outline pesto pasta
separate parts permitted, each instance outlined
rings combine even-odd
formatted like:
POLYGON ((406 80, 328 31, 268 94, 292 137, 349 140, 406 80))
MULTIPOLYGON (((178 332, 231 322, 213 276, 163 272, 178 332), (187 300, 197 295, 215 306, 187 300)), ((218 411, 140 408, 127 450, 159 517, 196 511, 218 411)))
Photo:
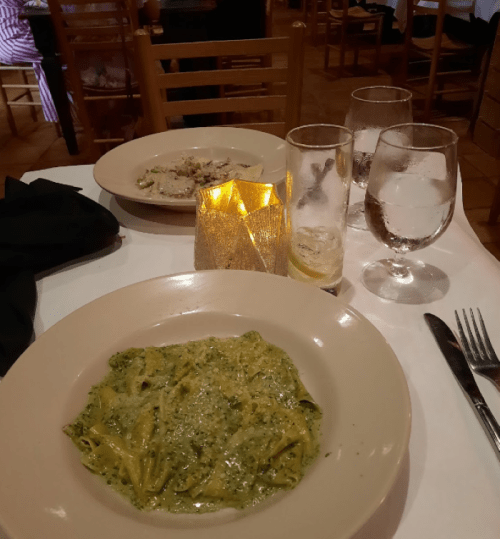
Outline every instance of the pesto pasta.
POLYGON ((81 452, 81 461, 91 471, 102 476, 109 485, 127 497, 137 508, 145 510, 160 509, 178 513, 199 513, 219 510, 226 507, 243 508, 257 503, 280 490, 294 488, 319 452, 319 433, 321 412, 301 382, 297 369, 283 350, 263 340, 259 333, 252 331, 236 338, 222 339, 213 338, 162 347, 132 348, 113 356, 109 361, 110 370, 101 382, 91 388, 88 403, 75 420, 63 429, 81 452))

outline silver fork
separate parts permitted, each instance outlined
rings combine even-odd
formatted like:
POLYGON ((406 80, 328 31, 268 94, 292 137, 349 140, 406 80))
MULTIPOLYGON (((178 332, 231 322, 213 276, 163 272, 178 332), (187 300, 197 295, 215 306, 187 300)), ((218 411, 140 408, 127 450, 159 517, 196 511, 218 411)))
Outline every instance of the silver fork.
POLYGON ((474 336, 469 323, 465 309, 462 309, 463 313, 463 317, 469 338, 466 338, 457 310, 455 314, 463 350, 470 367, 476 373, 490 380, 497 388, 500 392, 500 362, 491 344, 480 310, 477 309, 480 324, 483 336, 482 337, 474 316, 473 310, 470 308, 470 315, 476 338, 474 336))

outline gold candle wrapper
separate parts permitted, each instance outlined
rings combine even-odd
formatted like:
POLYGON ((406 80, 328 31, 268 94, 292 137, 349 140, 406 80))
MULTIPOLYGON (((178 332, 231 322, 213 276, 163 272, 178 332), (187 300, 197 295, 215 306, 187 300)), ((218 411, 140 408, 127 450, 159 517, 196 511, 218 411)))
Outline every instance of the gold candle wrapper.
POLYGON ((232 180, 223 184, 203 189, 198 192, 195 234, 195 266, 196 270, 213 269, 235 269, 252 270, 287 275, 287 251, 284 206, 278 196, 274 185, 240 180, 232 180))

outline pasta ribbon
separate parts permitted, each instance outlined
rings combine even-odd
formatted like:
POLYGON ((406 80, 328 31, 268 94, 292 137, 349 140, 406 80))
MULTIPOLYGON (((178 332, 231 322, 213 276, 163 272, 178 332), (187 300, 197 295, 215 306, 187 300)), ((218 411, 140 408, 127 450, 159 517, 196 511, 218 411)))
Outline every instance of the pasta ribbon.
POLYGON ((283 350, 267 342, 255 330, 236 338, 220 339, 212 337, 204 340, 162 347, 132 348, 116 354, 109 360, 110 370, 101 382, 91 388, 87 406, 64 430, 82 453, 81 462, 91 471, 102 476, 110 486, 125 496, 139 509, 191 513, 213 511, 226 507, 243 508, 257 503, 281 489, 294 489, 318 454, 321 411, 305 388, 292 361, 283 350))

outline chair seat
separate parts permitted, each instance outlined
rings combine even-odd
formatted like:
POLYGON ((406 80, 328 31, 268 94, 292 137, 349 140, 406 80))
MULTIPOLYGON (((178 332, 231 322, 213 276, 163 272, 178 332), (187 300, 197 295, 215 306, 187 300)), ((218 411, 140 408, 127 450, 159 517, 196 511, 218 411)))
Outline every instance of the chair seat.
MULTIPOLYGON (((348 18, 355 20, 372 20, 380 18, 384 14, 380 13, 371 13, 359 6, 348 7, 348 18)), ((329 11, 329 15, 333 18, 341 20, 343 17, 343 10, 335 10, 333 9, 329 11)))
POLYGON ((476 108, 478 90, 481 86, 482 73, 481 68, 483 52, 477 44, 471 44, 449 37, 445 32, 445 19, 449 12, 449 0, 434 0, 432 8, 419 0, 406 0, 407 24, 401 76, 402 85, 414 93, 423 97, 423 109, 420 121, 430 123, 435 104, 440 108, 450 106, 460 109, 460 115, 467 110, 461 104, 466 94, 471 95, 470 103, 473 109, 476 108), (416 16, 432 16, 435 22, 433 36, 424 38, 414 36, 416 16), (447 100, 443 99, 445 95, 456 96, 447 100))
MULTIPOLYGON (((472 50, 473 47, 469 44, 455 40, 450 39, 446 34, 443 34, 441 41, 441 51, 459 51, 472 50)), ((424 51, 432 51, 436 48, 436 43, 435 36, 431 36, 424 38, 412 38, 412 42, 415 46, 424 51)))
POLYGON ((338 77, 342 78, 346 52, 351 49, 354 54, 352 67, 358 67, 359 52, 362 49, 370 49, 375 51, 374 64, 374 72, 378 74, 378 67, 380 55, 384 14, 380 12, 372 13, 359 6, 348 7, 349 0, 336 1, 335 8, 342 7, 342 9, 331 9, 333 1, 329 0, 327 7, 328 16, 326 22, 324 68, 326 72, 329 67, 330 50, 335 49, 339 50, 338 69, 338 77))

